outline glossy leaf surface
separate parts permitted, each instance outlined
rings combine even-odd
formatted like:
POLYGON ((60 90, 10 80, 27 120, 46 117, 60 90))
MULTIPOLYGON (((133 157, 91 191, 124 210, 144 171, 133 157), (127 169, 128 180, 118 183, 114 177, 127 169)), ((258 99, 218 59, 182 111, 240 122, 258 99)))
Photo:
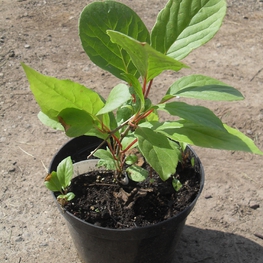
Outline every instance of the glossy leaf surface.
POLYGON ((138 146, 141 152, 147 161, 150 165, 158 174, 163 181, 167 180, 171 175, 175 173, 175 170, 178 162, 178 158, 179 150, 175 143, 170 141, 167 137, 148 128, 144 127, 138 127, 135 132, 135 135, 138 139, 138 146))
POLYGON ((165 7, 158 15, 156 23, 151 33, 151 45, 159 51, 175 59, 179 60, 185 57, 193 50, 208 42, 215 34, 219 30, 226 12, 226 1, 222 0, 195 0, 197 1, 189 0, 169 0, 165 7))
POLYGON ((201 75, 192 75, 186 76, 181 78, 174 83, 168 90, 165 96, 161 101, 165 101, 172 98, 176 96, 198 99, 206 100, 223 101, 228 101, 243 100, 244 98, 242 94, 236 89, 230 86, 228 86, 224 83, 220 81, 213 78, 201 75))
POLYGON ((124 4, 113 1, 105 1, 101 2, 93 2, 85 7, 81 14, 79 22, 79 34, 84 50, 90 58, 95 64, 103 69, 108 71, 117 77, 123 79, 122 73, 129 73, 135 76, 137 71, 126 51, 121 48, 117 45, 111 42, 109 37, 106 33, 107 30, 115 30, 128 35, 143 42, 150 42, 150 36, 146 27, 139 16, 131 9, 124 4))
POLYGON ((127 85, 123 84, 119 84, 113 88, 110 93, 106 101, 106 102, 105 106, 96 114, 99 115, 104 114, 112 111, 116 109, 122 105, 124 103, 131 98, 131 95, 129 91, 129 87, 127 85))
POLYGON ((144 42, 140 42, 124 34, 120 33, 116 31, 108 30, 107 32, 110 37, 112 42, 116 43, 122 47, 130 56, 133 63, 138 70, 141 76, 147 80, 147 82, 152 79, 153 79, 165 70, 171 70, 178 71, 183 68, 186 68, 187 66, 180 62, 157 51, 151 47, 148 43, 144 42))
POLYGON ((189 144, 208 148, 212 148, 225 150, 242 151, 251 152, 263 155, 263 154, 255 145, 253 141, 242 133, 237 130, 230 127, 224 124, 225 131, 223 130, 209 128, 206 126, 198 125, 192 122, 184 120, 182 120, 175 122, 166 122, 162 124, 153 125, 152 128, 157 132, 159 132, 167 136, 173 140, 189 144))
POLYGON ((206 126, 214 129, 225 130, 222 122, 221 121, 213 112, 206 108, 201 106, 193 106, 183 102, 170 102, 172 103, 159 104, 158 107, 159 110, 163 110, 169 113, 170 115, 179 117, 190 121, 199 125, 203 125, 204 127, 206 126))

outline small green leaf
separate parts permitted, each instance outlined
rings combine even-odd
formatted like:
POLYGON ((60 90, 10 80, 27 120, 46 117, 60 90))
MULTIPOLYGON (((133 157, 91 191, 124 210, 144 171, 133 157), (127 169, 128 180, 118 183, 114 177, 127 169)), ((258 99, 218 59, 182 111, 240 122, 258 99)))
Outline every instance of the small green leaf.
POLYGON ((64 195, 61 195, 57 196, 57 199, 66 199, 64 200, 70 201, 75 198, 75 194, 72 192, 70 192, 64 195))
POLYGON ((70 192, 66 194, 66 197, 67 201, 70 201, 75 198, 75 194, 72 192, 70 192))
POLYGON ((191 166, 194 167, 195 165, 195 158, 193 156, 191 159, 191 166))
POLYGON ((115 162, 114 158, 111 153, 108 149, 106 150, 102 149, 98 149, 93 155, 101 160, 98 161, 98 167, 104 167, 108 170, 116 170, 116 160, 115 162))
POLYGON ((133 165, 126 169, 126 170, 128 174, 128 177, 132 180, 136 182, 140 182, 145 180, 148 176, 148 171, 141 167, 134 165, 133 165))
POLYGON ((45 179, 45 183, 44 181, 46 187, 50 190, 54 192, 61 192, 62 190, 62 186, 57 176, 57 174, 54 170, 52 173, 48 175, 45 179))
POLYGON ((181 189, 182 185, 180 181, 178 179, 174 178, 173 178, 172 182, 173 188, 176 190, 174 191, 179 191, 181 189))
POLYGON ((175 173, 178 161, 178 157, 180 153, 180 151, 178 147, 175 143, 171 141, 165 136, 145 127, 138 127, 135 132, 135 135, 138 139, 138 146, 141 152, 147 161, 150 165, 158 174, 163 181, 167 180, 171 175, 175 173))
POLYGON ((93 155, 98 158, 108 160, 114 160, 114 159, 111 153, 107 148, 107 150, 103 149, 98 149, 93 155))
POLYGON ((124 102, 128 101, 131 97, 131 95, 129 91, 129 87, 127 85, 123 84, 119 84, 113 88, 110 93, 108 97, 105 106, 96 114, 99 115, 104 114, 112 111, 116 109, 121 106, 124 102))
POLYGON ((194 106, 187 104, 183 102, 170 102, 172 103, 161 104, 157 105, 159 110, 163 110, 167 112, 173 116, 177 116, 184 119, 188 120, 199 125, 201 125, 213 128, 213 129, 217 129, 224 130, 224 127, 222 122, 221 121, 213 112, 206 108, 201 106, 194 106))
POLYGON ((153 79, 165 70, 171 70, 178 71, 183 68, 186 68, 187 66, 180 62, 157 51, 151 47, 148 43, 144 42, 139 42, 139 41, 119 32, 108 30, 107 32, 110 37, 112 42, 116 43, 122 47, 130 56, 134 65, 135 65, 139 72, 141 76, 147 80, 147 82, 152 79, 153 79))
POLYGON ((128 135, 123 138, 122 143, 122 150, 124 150, 132 144, 132 146, 128 149, 131 149, 137 146, 137 142, 134 143, 134 142, 136 139, 133 134, 129 135, 128 135))
POLYGON ((70 185, 73 174, 73 164, 70 156, 62 160, 59 164, 57 168, 57 176, 61 186, 62 186, 62 189, 65 189, 70 185))
POLYGON ((216 33, 219 29, 221 25, 226 12, 226 1, 222 0, 206 0, 202 1, 190 0, 169 0, 165 7, 158 15, 156 23, 153 28, 151 34, 151 45, 159 51, 175 59, 179 60, 185 57, 193 50, 208 42, 216 33))
POLYGON ((138 157, 136 155, 132 154, 128 156, 127 156, 125 160, 125 162, 127 165, 131 165, 136 163, 138 161, 138 157))
POLYGON ((206 100, 223 101, 229 101, 240 100, 244 99, 243 95, 239 91, 232 87, 228 86, 222 82, 218 80, 206 76, 200 75, 192 75, 183 77, 178 80, 170 87, 162 101, 163 102, 176 96, 198 99, 206 100))

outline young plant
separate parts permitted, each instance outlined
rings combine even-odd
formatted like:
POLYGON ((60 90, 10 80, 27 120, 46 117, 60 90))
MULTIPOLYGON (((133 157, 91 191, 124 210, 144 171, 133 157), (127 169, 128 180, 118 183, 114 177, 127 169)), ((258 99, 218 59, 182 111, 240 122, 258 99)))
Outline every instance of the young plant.
POLYGON ((62 206, 64 206, 66 202, 70 201, 71 200, 75 197, 74 193, 70 192, 67 192, 67 188, 70 186, 72 177, 73 175, 73 164, 71 158, 72 157, 67 157, 59 163, 58 168, 57 166, 57 171, 53 171, 45 177, 45 184, 48 189, 54 192, 60 192, 61 194, 57 196, 57 199, 62 206))
MULTIPOLYGON (((79 35, 83 48, 93 63, 119 78, 122 82, 113 88, 106 99, 92 89, 69 80, 61 80, 43 75, 23 64, 22 65, 29 81, 31 89, 41 109, 39 119, 45 124, 54 128, 64 130, 69 137, 76 137, 82 135, 96 136, 103 139, 103 143, 90 154, 99 158, 99 164, 115 171, 116 180, 123 183, 127 182, 127 175, 131 180, 138 181, 144 180, 149 174, 140 163, 141 156, 164 181, 171 177, 175 189, 180 188, 180 183, 174 176, 178 162, 184 160, 184 148, 186 144, 210 148, 238 151, 245 151, 259 154, 263 154, 255 145, 253 141, 237 130, 226 125, 211 111, 205 107, 192 105, 179 101, 178 97, 220 101, 229 101, 242 100, 243 96, 239 91, 220 81, 207 76, 199 75, 189 75, 178 79, 171 85, 158 103, 153 104, 150 96, 163 91, 152 87, 154 79, 166 70, 178 71, 189 66, 179 61, 184 58, 193 50, 201 46, 211 39, 219 29, 226 12, 226 1, 220 0, 207 0, 203 1, 189 0, 169 0, 164 8, 158 15, 155 24, 150 33, 138 14, 125 5, 114 1, 95 2, 86 6, 81 14, 79 22, 79 35), (159 120, 158 111, 164 111, 173 116, 178 116, 177 120, 165 121, 159 120), (107 148, 101 148, 105 143, 107 148)), ((61 185, 55 189, 64 189, 65 185, 61 185)))

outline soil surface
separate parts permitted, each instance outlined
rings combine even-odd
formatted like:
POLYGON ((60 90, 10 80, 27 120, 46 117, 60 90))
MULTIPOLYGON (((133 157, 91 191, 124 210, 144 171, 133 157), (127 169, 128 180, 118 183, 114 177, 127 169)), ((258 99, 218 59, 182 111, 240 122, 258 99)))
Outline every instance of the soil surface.
MULTIPOLYGON (((0 0, 0 112, 1 124, 0 137, 1 149, 0 164, 1 168, 0 203, 0 262, 21 263, 42 263, 71 262, 80 263, 63 218, 59 213, 53 199, 43 183, 47 168, 54 153, 68 140, 63 133, 54 131, 41 125, 36 116, 39 109, 29 90, 28 83, 20 65, 22 61, 43 73, 61 78, 68 78, 100 91, 107 95, 110 88, 117 84, 118 80, 94 66, 83 52, 78 37, 77 25, 79 13, 90 0, 40 0, 0 0)), ((178 247, 178 252, 173 262, 196 263, 263 263, 263 178, 262 157, 246 153, 219 151, 194 147, 205 167, 206 181, 204 190, 187 222, 178 247)), ((262 150, 263 147, 263 2, 259 0, 228 0, 228 13, 222 27, 214 39, 204 46, 193 52, 183 61, 191 67, 191 72, 215 77, 239 89, 246 97, 245 101, 231 103, 191 101, 195 104, 208 106, 227 124, 239 129, 253 139, 262 150)), ((122 0, 138 13, 149 28, 153 25, 156 15, 167 1, 161 0, 122 0)), ((167 88, 175 79, 189 73, 189 68, 178 74, 167 72, 154 82, 156 93, 156 99, 160 99, 167 88)))
MULTIPOLYGON (((191 164, 187 166, 178 165, 175 175, 182 185, 179 191, 175 191, 172 185, 172 180, 168 180, 164 182, 160 179, 157 173, 152 171, 150 167, 144 163, 142 167, 152 174, 145 180, 141 182, 136 182, 129 180, 128 184, 117 183, 113 176, 112 172, 99 171, 95 171, 73 178, 72 182, 67 191, 75 194, 75 198, 64 205, 65 200, 59 200, 64 209, 79 218, 87 222, 97 226, 115 229, 121 229, 143 227, 153 225, 171 218, 186 209, 195 199, 200 189, 200 184, 201 176, 199 172, 199 164, 196 165, 197 169, 193 168, 191 164)), ((58 191, 57 195, 61 194, 58 191)))

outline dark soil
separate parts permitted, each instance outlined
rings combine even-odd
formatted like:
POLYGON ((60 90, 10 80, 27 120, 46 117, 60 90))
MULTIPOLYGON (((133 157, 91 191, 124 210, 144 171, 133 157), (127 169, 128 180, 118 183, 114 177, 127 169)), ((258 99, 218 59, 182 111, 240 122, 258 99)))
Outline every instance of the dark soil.
POLYGON ((73 179, 69 190, 76 195, 74 199, 65 206, 66 210, 85 221, 98 226, 118 229, 123 228, 129 228, 147 226, 169 219, 185 209, 196 197, 200 188, 200 173, 190 166, 182 168, 181 164, 177 168, 177 177, 183 185, 179 191, 175 191, 170 180, 163 182, 157 175, 153 173, 154 183, 148 179, 140 183, 136 183, 131 181, 125 186, 118 183, 114 182, 112 172, 106 172, 94 171, 84 175, 81 175, 73 179))

